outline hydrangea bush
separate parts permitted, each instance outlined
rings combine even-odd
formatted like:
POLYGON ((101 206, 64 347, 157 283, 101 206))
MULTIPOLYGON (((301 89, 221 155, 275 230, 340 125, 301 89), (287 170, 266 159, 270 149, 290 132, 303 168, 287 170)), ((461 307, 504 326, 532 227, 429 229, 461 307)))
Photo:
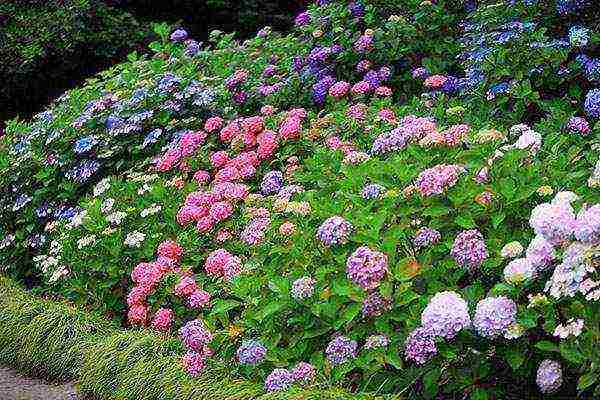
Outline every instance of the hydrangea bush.
MULTIPOLYGON (((64 98, 30 123, 13 122, 1 153, 4 200, 2 250, 9 273, 40 278, 39 290, 84 304, 134 329, 143 326, 180 338, 186 350, 179 360, 190 375, 199 376, 208 363, 224 363, 234 374, 262 381, 266 391, 283 391, 295 386, 341 385, 354 392, 405 393, 409 398, 467 396, 474 399, 509 398, 514 393, 551 393, 564 397, 597 396, 600 279, 597 268, 600 256, 599 117, 586 114, 590 102, 564 85, 549 92, 544 79, 510 105, 499 91, 490 96, 488 86, 472 85, 472 64, 464 65, 460 46, 467 45, 505 54, 505 41, 472 38, 469 34, 513 21, 514 13, 536 2, 507 2, 506 13, 493 14, 487 5, 456 8, 455 2, 353 2, 319 0, 296 18, 294 31, 285 37, 264 29, 243 44, 223 35, 203 47, 184 32, 158 29, 164 41, 152 44, 155 58, 131 60, 64 98), (524 113, 532 103, 539 112, 524 113)), ((527 10, 543 35, 559 34, 565 5, 527 10)), ((520 50, 513 53, 515 65, 498 68, 525 86, 521 62, 551 65, 520 50)), ((571 31, 573 51, 586 50, 596 36, 571 31)), ((583 2, 570 11, 584 23, 593 11, 583 2)), ((558 65, 566 61, 551 52, 547 55, 558 65)))

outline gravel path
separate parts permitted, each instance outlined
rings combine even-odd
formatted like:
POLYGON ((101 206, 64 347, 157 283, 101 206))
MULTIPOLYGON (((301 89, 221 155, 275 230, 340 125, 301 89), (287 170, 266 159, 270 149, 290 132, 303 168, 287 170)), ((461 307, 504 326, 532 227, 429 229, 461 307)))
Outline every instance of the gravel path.
POLYGON ((6 368, 0 366, 0 400, 78 400, 73 384, 50 384, 41 380, 24 377, 10 369, 6 368))

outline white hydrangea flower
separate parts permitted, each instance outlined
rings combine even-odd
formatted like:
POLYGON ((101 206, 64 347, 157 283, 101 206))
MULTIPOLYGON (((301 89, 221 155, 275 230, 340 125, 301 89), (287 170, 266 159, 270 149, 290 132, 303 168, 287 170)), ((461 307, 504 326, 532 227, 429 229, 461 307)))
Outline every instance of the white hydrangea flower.
POLYGON ((93 197, 97 197, 101 195, 107 191, 110 187, 110 179, 111 178, 107 177, 98 182, 94 188, 93 193, 93 197))
POLYGON ((141 247, 142 242, 145 240, 146 236, 144 233, 138 231, 134 231, 134 232, 129 233, 125 239, 124 244, 130 247, 141 247))

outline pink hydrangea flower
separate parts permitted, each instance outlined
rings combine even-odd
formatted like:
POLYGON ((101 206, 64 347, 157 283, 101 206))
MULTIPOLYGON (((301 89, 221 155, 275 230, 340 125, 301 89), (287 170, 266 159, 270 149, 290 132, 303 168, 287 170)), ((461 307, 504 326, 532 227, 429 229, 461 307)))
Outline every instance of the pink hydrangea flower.
POLYGON ((152 321, 151 326, 156 330, 162 332, 166 332, 170 330, 172 325, 173 315, 173 310, 165 308, 160 308, 155 314, 152 321))
POLYGON ((173 259, 173 260, 180 261, 182 257, 183 253, 183 249, 181 245, 174 241, 170 240, 166 240, 161 243, 158 247, 157 252, 157 256, 161 256, 173 259))
POLYGON ((183 277, 175 287, 174 290, 174 294, 179 297, 187 297, 194 293, 198 288, 197 284, 194 278, 190 277, 183 277))
POLYGON ((130 325, 135 326, 142 326, 146 324, 148 316, 148 307, 143 304, 136 304, 129 308, 128 315, 128 321, 130 325))
POLYGON ((207 132, 211 133, 221 128, 223 124, 224 120, 220 117, 216 116, 218 117, 212 117, 207 119, 205 123, 204 128, 207 132))

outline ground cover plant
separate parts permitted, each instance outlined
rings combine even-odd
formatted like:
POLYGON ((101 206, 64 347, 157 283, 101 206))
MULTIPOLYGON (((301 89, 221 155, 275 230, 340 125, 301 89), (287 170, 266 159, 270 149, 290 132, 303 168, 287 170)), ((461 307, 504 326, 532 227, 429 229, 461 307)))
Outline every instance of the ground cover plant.
POLYGON ((600 95, 596 74, 599 40, 596 9, 587 1, 514 1, 457 6, 455 2, 320 1, 296 17, 294 31, 283 36, 266 27, 245 42, 215 31, 206 45, 189 38, 185 30, 155 26, 161 40, 152 44, 153 57, 136 56, 66 95, 30 122, 11 121, 0 155, 3 238, 0 245, 6 272, 35 286, 36 292, 76 303, 132 330, 148 327, 179 343, 172 362, 180 363, 190 376, 202 379, 217 366, 261 385, 269 393, 338 386, 353 392, 421 398, 592 398, 598 394, 600 320, 598 316, 600 244, 600 95))

